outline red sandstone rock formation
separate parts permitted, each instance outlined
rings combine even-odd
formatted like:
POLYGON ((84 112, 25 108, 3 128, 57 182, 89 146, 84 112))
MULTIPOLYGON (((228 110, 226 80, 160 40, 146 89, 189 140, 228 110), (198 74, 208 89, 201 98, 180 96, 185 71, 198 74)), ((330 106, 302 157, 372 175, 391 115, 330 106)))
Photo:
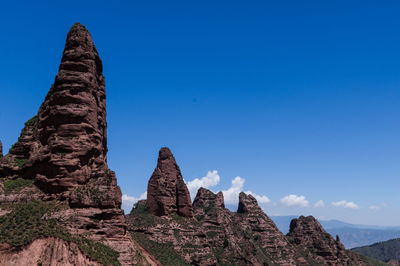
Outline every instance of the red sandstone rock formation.
POLYGON ((11 246, 6 244, 0 244, 0 265, 61 265, 70 266, 74 265, 89 266, 100 266, 101 264, 88 258, 74 243, 69 243, 66 241, 54 238, 40 238, 42 239, 37 239, 28 245, 20 249, 11 246))
POLYGON ((311 253, 318 259, 320 264, 331 265, 364 265, 360 258, 354 253, 345 249, 338 236, 335 241, 332 236, 324 230, 318 221, 314 217, 310 216, 307 217, 301 216, 297 219, 293 219, 290 224, 290 230, 287 236, 289 240, 299 247, 307 249, 311 253))
POLYGON ((84 235, 88 238, 102 242, 120 253, 119 260, 123 265, 130 265, 138 262, 137 251, 130 235, 126 231, 126 220, 121 207, 121 192, 116 181, 115 173, 107 168, 106 104, 105 84, 102 72, 102 63, 89 33, 84 26, 76 23, 68 33, 61 63, 54 84, 49 91, 37 115, 26 123, 17 142, 6 156, 0 160, 0 176, 5 178, 4 182, 18 178, 33 179, 35 185, 30 189, 31 193, 16 192, 0 195, 0 203, 21 202, 32 200, 54 200, 66 203, 68 207, 52 213, 49 217, 55 219, 73 235, 84 235))
POLYGON ((149 213, 159 216, 166 216, 176 214, 185 217, 192 217, 193 213, 190 195, 174 157, 168 148, 165 147, 160 149, 157 166, 149 180, 147 194, 147 206, 149 213))
POLYGON ((105 82, 102 73, 102 63, 89 33, 83 25, 75 24, 68 34, 59 70, 54 83, 39 110, 38 117, 38 128, 37 132, 41 147, 32 159, 37 170, 36 183, 44 190, 54 192, 64 191, 78 185, 87 183, 96 171, 107 169, 106 156, 107 152, 106 117, 106 105, 105 82))
POLYGON ((222 191, 216 194, 204 188, 200 188, 193 203, 194 219, 178 219, 167 216, 158 217, 144 211, 142 202, 138 203, 136 207, 128 217, 128 229, 139 242, 142 241, 144 245, 149 242, 165 245, 173 244, 173 251, 188 263, 196 265, 264 265, 268 264, 287 265, 307 265, 308 260, 304 258, 277 228, 273 222, 264 214, 252 195, 240 194, 239 213, 232 212, 225 208, 222 191))

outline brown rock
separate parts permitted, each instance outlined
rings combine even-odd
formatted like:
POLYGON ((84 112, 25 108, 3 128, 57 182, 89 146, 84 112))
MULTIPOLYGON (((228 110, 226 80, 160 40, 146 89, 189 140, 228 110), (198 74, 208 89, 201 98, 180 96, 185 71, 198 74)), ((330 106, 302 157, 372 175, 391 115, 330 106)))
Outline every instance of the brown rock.
POLYGON ((190 195, 179 168, 172 153, 168 148, 165 147, 160 149, 157 166, 149 180, 147 194, 147 206, 149 213, 159 216, 166 216, 176 214, 185 217, 193 217, 193 213, 190 195))
POLYGON ((82 252, 75 243, 65 241, 60 239, 52 238, 42 238, 35 240, 30 244, 19 249, 17 249, 7 244, 0 244, 0 265, 68 265, 96 266, 101 264, 90 259, 84 254, 82 252))
MULTIPOLYGON (((29 200, 54 200, 63 202, 64 208, 49 215, 72 234, 82 236, 104 243, 119 252, 119 261, 124 265, 132 265, 143 261, 127 229, 126 219, 121 208, 121 191, 117 184, 115 173, 107 168, 106 102, 105 84, 102 72, 102 63, 89 33, 83 25, 76 23, 68 33, 61 63, 54 84, 49 91, 37 115, 26 123, 17 142, 0 162, 0 198, 0 211, 2 204, 12 204, 29 200), (6 195, 3 188, 5 182, 14 178, 34 179, 33 187, 6 195)), ((70 256, 66 252, 63 256, 70 256)))
POLYGON ((332 236, 324 230, 318 221, 314 217, 310 216, 307 217, 301 216, 297 219, 293 219, 290 224, 290 230, 287 236, 289 240, 296 244, 299 247, 305 248, 319 260, 320 260, 320 264, 335 265, 365 265, 355 253, 346 250, 340 241, 338 235, 335 241, 332 236))
POLYGON ((52 192, 58 192, 68 190, 80 184, 86 183, 91 177, 93 172, 103 169, 107 169, 106 103, 105 82, 102 73, 102 63, 89 33, 84 26, 77 23, 71 29, 68 34, 59 70, 54 83, 39 110, 37 132, 41 147, 38 153, 33 157, 35 169, 37 173, 36 182, 42 189, 52 192))
MULTIPOLYGON (((128 229, 133 235, 136 240, 144 245, 150 242, 157 245, 174 246, 170 254, 175 253, 191 265, 306 265, 314 260, 307 261, 277 228, 273 222, 264 214, 253 196, 242 193, 240 197, 239 213, 232 212, 224 207, 224 201, 222 192, 215 194, 206 188, 200 188, 193 203, 194 219, 178 219, 174 216, 166 216, 158 217, 151 214, 145 214, 137 207, 144 204, 138 204, 128 217, 128 229)), ((163 258, 162 253, 155 253, 156 257, 163 258)))

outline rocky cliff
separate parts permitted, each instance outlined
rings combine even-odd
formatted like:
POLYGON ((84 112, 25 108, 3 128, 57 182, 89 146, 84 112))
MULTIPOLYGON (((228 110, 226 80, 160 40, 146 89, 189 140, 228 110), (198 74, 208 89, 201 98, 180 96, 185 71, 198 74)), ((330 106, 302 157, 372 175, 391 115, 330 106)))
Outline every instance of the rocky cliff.
MULTIPOLYGON (((176 200, 179 196, 178 187, 188 196, 186 185, 182 183, 178 184, 177 180, 183 180, 180 174, 179 168, 168 149, 164 148, 160 150, 157 167, 149 182, 149 188, 156 192, 151 193, 147 200, 138 202, 128 217, 128 229, 136 240, 162 263, 168 265, 190 264, 201 265, 268 265, 272 264, 291 265, 307 265, 310 258, 298 252, 285 236, 277 229, 275 225, 264 213, 253 196, 242 193, 239 196, 238 212, 232 212, 225 208, 224 200, 222 192, 216 194, 204 188, 200 188, 193 203, 193 215, 181 215, 176 210, 180 208, 176 200), (162 210, 168 209, 174 211, 159 213, 153 205, 162 210), (152 203, 148 203, 151 197, 152 203)), ((190 200, 185 207, 191 209, 190 200)))
MULTIPOLYGON (((138 262, 138 252, 130 235, 126 231, 126 219, 121 208, 121 191, 117 185, 115 173, 107 167, 106 103, 105 82, 102 73, 102 63, 89 33, 85 27, 77 23, 69 31, 57 76, 36 116, 26 122, 20 136, 7 155, 0 160, 0 205, 3 222, 0 227, 4 227, 4 222, 17 228, 22 226, 10 221, 9 216, 28 215, 29 209, 24 210, 24 206, 37 202, 42 206, 37 206, 46 217, 45 221, 38 219, 32 222, 36 225, 27 232, 26 240, 17 241, 7 239, 10 235, 1 228, 0 240, 29 252, 30 247, 25 247, 37 238, 44 237, 55 237, 74 242, 83 250, 83 254, 103 263, 110 262, 128 265, 138 262), (112 257, 111 261, 106 261, 103 257, 112 257), (100 253, 108 251, 110 256, 100 253), (99 247, 96 254, 90 254, 99 247), (55 229, 62 231, 59 235, 55 229)), ((59 256, 70 256, 61 252, 59 256)), ((59 242, 58 246, 65 244, 59 242)))
POLYGON ((310 216, 307 217, 301 216, 297 219, 293 219, 290 224, 290 230, 287 236, 289 240, 293 243, 300 249, 310 252, 320 264, 329 265, 363 265, 364 263, 361 258, 354 253, 345 249, 337 235, 336 240, 328 233, 324 230, 318 221, 314 217, 310 216))
POLYGON ((139 201, 128 216, 128 230, 141 247, 151 254, 163 265, 311 265, 376 265, 376 261, 371 261, 345 249, 338 237, 335 241, 321 226, 314 217, 301 217, 292 221, 289 234, 285 236, 281 233, 273 222, 262 210, 254 197, 243 192, 239 194, 239 202, 237 211, 233 212, 225 208, 224 199, 222 192, 216 194, 205 188, 199 189, 193 203, 193 207, 187 202, 186 209, 193 209, 193 216, 182 215, 177 211, 179 207, 177 199, 180 195, 177 191, 178 186, 188 196, 186 185, 177 181, 182 179, 179 169, 169 149, 163 147, 160 151, 157 167, 149 181, 149 192, 152 188, 151 202, 144 200, 139 201), (172 210, 162 212, 157 210, 172 210))

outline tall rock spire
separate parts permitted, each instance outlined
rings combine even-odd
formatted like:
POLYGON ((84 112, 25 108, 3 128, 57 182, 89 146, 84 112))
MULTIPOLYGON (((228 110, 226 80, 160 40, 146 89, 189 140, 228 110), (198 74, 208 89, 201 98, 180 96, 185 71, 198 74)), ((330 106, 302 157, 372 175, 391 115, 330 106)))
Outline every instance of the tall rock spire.
MULTIPOLYGON (((106 103, 105 82, 102 73, 102 63, 89 33, 83 25, 77 23, 72 26, 67 36, 65 47, 58 73, 53 84, 39 110, 38 115, 26 122, 17 143, 13 145, 9 153, 0 162, 0 177, 20 177, 34 180, 32 188, 34 193, 27 193, 19 198, 23 203, 39 199, 63 202, 64 208, 52 214, 57 223, 73 235, 84 236, 89 239, 101 242, 119 252, 119 260, 122 265, 136 265, 141 259, 131 237, 126 231, 126 220, 121 207, 122 196, 114 172, 107 167, 106 103)), ((0 203, 10 201, 3 193, 0 198, 0 203)))
POLYGON ((92 172, 98 170, 107 168, 106 102, 105 83, 102 73, 102 63, 91 37, 85 27, 76 22, 68 33, 59 71, 52 86, 39 110, 38 137, 42 147, 33 159, 40 165, 36 182, 43 188, 58 192, 57 191, 67 190, 79 183, 84 183, 89 179, 92 172), (40 173, 44 168, 46 173, 40 173))
POLYGON ((150 179, 148 184, 147 203, 147 207, 150 213, 159 216, 178 214, 178 215, 186 217, 193 217, 193 211, 189 192, 181 174, 179 167, 176 162, 174 157, 169 149, 165 147, 160 148, 157 166, 150 179))

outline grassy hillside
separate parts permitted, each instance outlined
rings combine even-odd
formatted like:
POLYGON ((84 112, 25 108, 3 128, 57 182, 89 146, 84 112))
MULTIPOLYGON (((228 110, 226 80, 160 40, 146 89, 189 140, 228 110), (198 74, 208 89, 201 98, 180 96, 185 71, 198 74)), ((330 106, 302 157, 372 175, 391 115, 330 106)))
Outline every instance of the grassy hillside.
POLYGON ((388 261, 392 259, 400 261, 400 238, 396 238, 398 239, 394 239, 383 242, 379 242, 368 246, 358 247, 359 248, 354 248, 351 250, 369 257, 384 261, 388 261))

